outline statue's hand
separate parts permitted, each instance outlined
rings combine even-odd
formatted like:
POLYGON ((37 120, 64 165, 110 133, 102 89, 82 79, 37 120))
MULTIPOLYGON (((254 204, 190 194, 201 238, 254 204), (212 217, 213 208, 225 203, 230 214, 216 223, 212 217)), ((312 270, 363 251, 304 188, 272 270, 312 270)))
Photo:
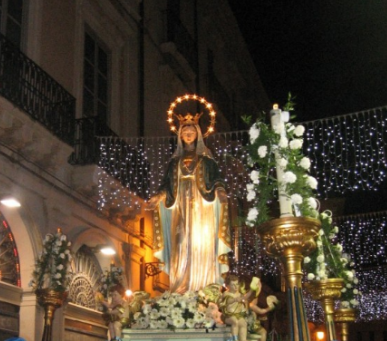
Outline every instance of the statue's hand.
POLYGON ((150 198, 145 204, 145 210, 152 210, 156 209, 156 208, 159 204, 159 202, 165 198, 165 194, 164 193, 160 193, 150 198))
POLYGON ((222 188, 218 188, 216 191, 218 199, 219 199, 220 203, 225 204, 228 202, 228 199, 226 191, 222 188))

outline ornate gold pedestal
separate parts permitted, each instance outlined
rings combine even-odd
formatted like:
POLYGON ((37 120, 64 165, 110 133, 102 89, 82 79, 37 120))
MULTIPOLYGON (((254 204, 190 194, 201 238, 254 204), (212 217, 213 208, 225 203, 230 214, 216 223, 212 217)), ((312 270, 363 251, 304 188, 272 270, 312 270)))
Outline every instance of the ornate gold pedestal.
POLYGON ((267 253, 274 257, 279 257, 282 263, 285 273, 288 301, 288 306, 290 321, 290 333, 292 341, 309 341, 310 339, 303 300, 302 289, 302 263, 303 257, 315 249, 316 245, 315 240, 321 223, 316 219, 300 217, 287 217, 272 220, 261 225, 258 229, 267 253))
POLYGON ((349 341, 349 323, 351 323, 355 321, 356 317, 356 310, 351 308, 342 308, 337 310, 336 310, 334 314, 334 320, 340 327, 341 341, 349 341))
POLYGON ((334 319, 334 303, 336 299, 340 298, 344 282, 341 278, 332 278, 323 280, 306 283, 306 288, 311 294, 314 299, 320 301, 322 305, 325 315, 325 319, 326 329, 328 336, 328 341, 336 341, 337 339, 335 330, 334 319))
POLYGON ((59 307, 61 307, 63 303, 67 296, 67 292, 60 292, 48 289, 37 289, 36 293, 39 304, 44 307, 45 311, 45 319, 44 330, 42 338, 42 341, 51 341, 52 335, 52 324, 54 316, 55 310, 59 307))

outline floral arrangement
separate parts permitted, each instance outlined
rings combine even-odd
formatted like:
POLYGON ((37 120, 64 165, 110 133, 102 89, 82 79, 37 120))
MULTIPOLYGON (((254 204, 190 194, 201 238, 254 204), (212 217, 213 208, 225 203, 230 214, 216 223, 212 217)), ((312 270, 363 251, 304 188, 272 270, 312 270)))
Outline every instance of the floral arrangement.
MULTIPOLYGON (((310 159, 304 156, 302 152, 304 126, 300 125, 296 126, 289 122, 290 116, 289 110, 293 110, 293 100, 289 93, 288 102, 279 116, 273 117, 271 126, 259 118, 251 127, 249 131, 250 144, 247 146, 249 157, 248 163, 253 169, 250 174, 251 183, 247 184, 247 201, 252 202, 254 206, 249 209, 246 221, 247 226, 258 225, 270 219, 270 204, 274 199, 278 199, 278 190, 282 190, 291 201, 295 216, 304 216, 317 217, 317 202, 313 195, 313 190, 317 189, 317 180, 308 174, 311 164, 310 159), (283 179, 277 179, 274 173, 277 168, 281 168, 283 172, 283 179)), ((246 123, 251 122, 251 117, 244 117, 246 123)))
POLYGON ((98 288, 96 296, 97 296, 97 301, 101 301, 105 299, 108 299, 109 293, 109 288, 114 285, 121 284, 122 284, 123 280, 123 268, 121 267, 111 266, 110 271, 106 270, 100 277, 98 281, 98 288))
POLYGON ((43 241, 43 250, 36 261, 34 270, 32 274, 33 278, 29 284, 33 289, 34 291, 42 289, 51 289, 60 292, 66 292, 69 282, 69 265, 72 258, 71 253, 71 242, 67 240, 66 235, 62 233, 59 227, 56 234, 47 234, 43 241))
POLYGON ((343 252, 343 246, 339 243, 335 242, 339 228, 332 224, 332 211, 325 211, 318 216, 321 222, 321 228, 316 242, 317 246, 316 250, 308 257, 304 257, 304 262, 308 280, 322 280, 334 277, 344 279, 344 287, 342 290, 341 300, 340 304, 342 308, 356 308, 359 304, 357 297, 361 295, 357 287, 358 279, 353 268, 354 264, 348 255, 343 252))
POLYGON ((158 297, 147 300, 141 311, 134 314, 133 318, 135 322, 132 328, 143 329, 168 329, 173 330, 178 329, 207 328, 215 328, 217 323, 222 323, 220 319, 220 313, 216 304, 211 303, 205 305, 201 303, 197 293, 192 292, 188 292, 181 294, 166 292, 158 297))
MULTIPOLYGON (((271 112, 272 116, 271 125, 265 123, 262 119, 258 119, 251 127, 249 131, 250 143, 247 147, 249 156, 248 163, 251 168, 250 177, 251 182, 247 184, 247 201, 252 202, 252 206, 247 213, 246 223, 249 227, 256 226, 270 219, 271 208, 270 204, 279 197, 278 192, 290 199, 292 209, 291 213, 295 216, 311 217, 321 220, 321 227, 317 241, 317 247, 314 253, 304 259, 308 272, 307 276, 308 280, 321 280, 333 277, 344 279, 345 286, 342 291, 341 304, 342 308, 356 307, 359 303, 356 297, 361 294, 356 288, 358 281, 352 268, 353 264, 347 255, 343 254, 343 248, 341 244, 334 242, 339 228, 332 225, 332 215, 330 211, 326 211, 320 214, 318 210, 318 202, 313 195, 318 184, 316 179, 308 174, 312 163, 310 159, 304 156, 302 151, 304 126, 290 123, 290 111, 294 109, 294 101, 289 92, 288 101, 282 112, 278 109, 271 112), (282 177, 278 179, 275 173, 280 168, 282 177)), ((251 117, 243 117, 246 123, 250 123, 251 117)))

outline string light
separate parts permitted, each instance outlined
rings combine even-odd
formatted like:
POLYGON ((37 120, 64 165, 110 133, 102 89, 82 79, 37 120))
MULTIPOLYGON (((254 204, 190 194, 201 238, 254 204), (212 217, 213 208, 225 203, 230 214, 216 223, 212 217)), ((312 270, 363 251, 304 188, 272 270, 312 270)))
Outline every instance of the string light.
MULTIPOLYGON (((304 145, 306 154, 312 161, 311 173, 319 182, 318 193, 320 198, 361 190, 377 190, 385 180, 387 170, 386 143, 387 107, 357 113, 303 123, 306 129, 304 145)), ((166 166, 176 147, 176 138, 172 137, 130 138, 100 137, 101 152, 99 178, 99 209, 128 207, 140 209, 142 199, 147 199, 156 193, 163 177, 166 166)), ((385 212, 366 215, 336 218, 340 231, 338 238, 344 249, 355 262, 359 280, 359 289, 363 294, 360 300, 360 319, 365 320, 387 318, 387 287, 387 253, 385 245, 387 238, 386 223, 387 217, 385 212), (372 278, 372 283, 367 282, 372 278)), ((213 134, 206 139, 206 144, 212 151, 227 185, 230 206, 233 216, 246 216, 246 186, 248 175, 252 168, 244 147, 248 141, 248 131, 233 132, 213 134)), ((273 276, 280 273, 278 262, 265 255, 257 235, 242 229, 234 243, 240 252, 235 258, 242 275, 249 275, 256 271, 260 272, 262 276, 273 276)), ((306 294, 309 318, 316 321, 320 319, 322 311, 317 302, 309 302, 306 294)), ((183 96, 173 103, 168 113, 172 115, 174 106, 187 98, 183 96)), ((195 100, 205 104, 205 99, 196 96, 195 100)))
POLYGON ((387 162, 386 150, 387 133, 385 128, 387 124, 387 108, 383 107, 336 117, 301 123, 306 127, 305 140, 305 154, 312 160, 312 174, 318 179, 319 185, 318 192, 320 196, 325 198, 333 194, 343 194, 349 191, 366 190, 377 190, 386 178, 387 162))

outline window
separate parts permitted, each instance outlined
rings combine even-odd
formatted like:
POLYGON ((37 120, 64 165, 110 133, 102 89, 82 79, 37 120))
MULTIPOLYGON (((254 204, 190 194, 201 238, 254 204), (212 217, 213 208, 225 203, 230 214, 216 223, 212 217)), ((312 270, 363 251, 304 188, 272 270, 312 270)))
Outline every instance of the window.
POLYGON ((108 94, 109 88, 109 56, 105 49, 101 45, 91 34, 87 33, 85 34, 84 53, 84 75, 83 98, 83 115, 86 117, 93 117, 97 116, 101 121, 107 123, 109 98, 108 94))
POLYGON ((4 35, 13 43, 19 47, 21 46, 22 36, 22 28, 23 6, 23 0, 0 0, 0 32, 4 35))

